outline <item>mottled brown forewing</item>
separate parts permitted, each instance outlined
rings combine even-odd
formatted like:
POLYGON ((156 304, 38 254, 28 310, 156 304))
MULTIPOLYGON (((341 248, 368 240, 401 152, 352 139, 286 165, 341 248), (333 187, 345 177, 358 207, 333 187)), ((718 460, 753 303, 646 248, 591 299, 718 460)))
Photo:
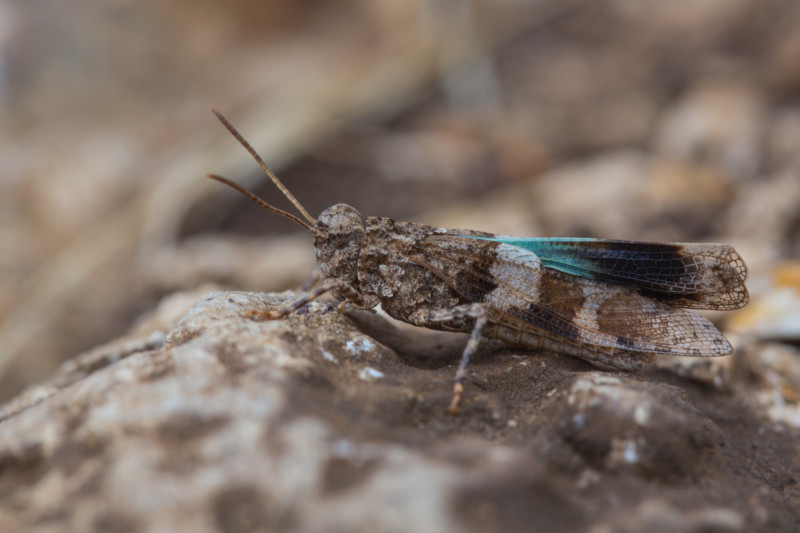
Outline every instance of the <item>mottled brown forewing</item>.
POLYGON ((731 351, 730 344, 709 321, 702 317, 643 294, 641 289, 573 276, 544 266, 535 254, 512 245, 468 238, 454 233, 428 235, 414 246, 410 260, 432 270, 462 296, 470 301, 487 303, 492 308, 556 336, 595 346, 658 354, 705 356, 725 355, 731 351))

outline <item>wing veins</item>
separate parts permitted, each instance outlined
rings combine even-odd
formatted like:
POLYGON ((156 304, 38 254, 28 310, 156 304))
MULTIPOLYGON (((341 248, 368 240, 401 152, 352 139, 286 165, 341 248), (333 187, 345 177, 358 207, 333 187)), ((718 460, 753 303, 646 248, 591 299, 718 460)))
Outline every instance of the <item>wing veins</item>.
MULTIPOLYGON (((432 241, 416 247, 422 256, 429 255, 446 263, 460 259, 458 269, 470 264, 469 271, 471 276, 499 289, 500 301, 492 300, 488 302, 495 310, 528 323, 537 328, 569 339, 573 337, 568 333, 576 330, 582 333, 576 341, 620 349, 619 338, 627 340, 623 349, 652 353, 675 354, 686 354, 686 349, 681 350, 663 335, 679 333, 693 334, 696 339, 701 334, 709 352, 694 355, 717 355, 722 353, 713 352, 714 344, 721 336, 712 325, 697 315, 674 309, 667 305, 642 295, 635 289, 627 289, 618 286, 615 290, 633 296, 627 303, 640 303, 636 312, 630 314, 630 322, 644 324, 651 329, 641 332, 610 332, 588 327, 583 323, 576 323, 561 312, 532 298, 529 293, 520 290, 508 280, 515 280, 523 286, 533 280, 513 272, 515 268, 522 271, 529 267, 522 261, 506 261, 511 268, 503 271, 504 279, 499 279, 488 270, 497 257, 488 261, 474 251, 452 246, 445 250, 432 241), (512 296, 528 305, 528 310, 502 302, 512 296), (654 326, 661 320, 674 320, 664 332, 654 326)), ((542 269, 542 275, 555 276, 559 283, 576 284, 589 289, 588 293, 596 309, 603 306, 602 294, 604 290, 602 282, 581 278, 567 279, 565 274, 557 271, 542 269)), ((460 276, 458 282, 469 286, 470 292, 456 285, 455 278, 421 257, 417 256, 414 262, 430 269, 444 280, 464 297, 469 298, 469 294, 483 289, 480 284, 470 282, 468 277, 460 276)), ((550 302, 580 308, 583 303, 569 298, 564 298, 550 302)), ((437 238, 457 238, 462 237, 457 235, 444 236, 440 234, 437 238)), ((632 307, 628 305, 621 309, 629 312, 632 307)), ((531 253, 521 249, 519 256, 531 253)), ((484 296, 489 299, 494 290, 484 296)))

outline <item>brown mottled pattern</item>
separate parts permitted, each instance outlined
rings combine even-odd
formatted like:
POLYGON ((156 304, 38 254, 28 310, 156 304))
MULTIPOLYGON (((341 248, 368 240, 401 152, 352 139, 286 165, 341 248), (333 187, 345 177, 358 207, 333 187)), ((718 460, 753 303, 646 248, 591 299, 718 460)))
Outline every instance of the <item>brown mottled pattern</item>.
POLYGON ((532 316, 540 318, 537 323, 546 323, 553 320, 552 315, 555 311, 559 318, 559 322, 564 322, 555 333, 572 340, 577 340, 581 338, 579 326, 574 323, 580 310, 586 302, 587 296, 581 284, 573 284, 570 279, 565 279, 560 272, 549 270, 543 268, 536 288, 536 295, 548 295, 552 303, 536 302, 530 302, 527 306, 526 313, 521 313, 514 316, 525 319, 532 316))
POLYGON ((320 269, 326 278, 344 282, 333 294, 367 308, 379 303, 393 317, 418 326, 468 332, 475 329, 483 304, 489 306, 482 335, 518 345, 562 352, 581 357, 601 366, 629 369, 640 367, 653 354, 708 356, 723 355, 732 351, 729 343, 709 321, 678 306, 732 308, 746 303, 746 267, 734 250, 726 245, 637 243, 625 241, 600 241, 582 250, 557 250, 544 266, 538 256, 522 247, 484 239, 492 235, 474 231, 445 229, 375 217, 364 217, 353 208, 340 204, 326 210, 317 223, 318 234, 315 241, 320 269), (572 275, 550 267, 555 257, 565 257, 578 253, 577 265, 602 279, 572 275))
POLYGON ((427 266, 439 274, 462 296, 473 295, 483 287, 497 286, 483 295, 483 300, 494 308, 523 322, 516 327, 529 327, 581 343, 627 351, 663 354, 705 356, 723 355, 731 351, 730 345, 711 323, 697 315, 644 296, 636 289, 591 280, 544 268, 535 254, 514 246, 490 241, 480 241, 449 234, 437 234, 424 238, 413 250, 412 260, 427 266), (457 280, 478 280, 467 287, 459 286, 457 280), (465 268, 470 271, 469 277, 461 273, 465 268))
POLYGON ((428 320, 429 312, 451 309, 456 306, 468 302, 430 270, 414 264, 406 264, 402 283, 392 297, 382 299, 381 304, 383 309, 392 317, 418 326, 449 331, 466 332, 471 332, 474 320, 460 318, 449 321, 435 322, 428 320))
MULTIPOLYGON (((328 278, 338 278, 352 286, 358 286, 358 280, 357 263, 366 237, 364 217, 355 209, 345 204, 336 204, 323 212, 317 221, 316 228, 324 232, 325 238, 319 236, 315 238, 315 245, 317 262, 321 273, 328 278)), ((346 299, 346 294, 333 290, 334 295, 341 300, 346 299)))
POLYGON ((635 370, 639 369, 653 361, 656 355, 651 353, 631 351, 630 349, 616 348, 586 344, 580 341, 572 341, 536 327, 525 321, 496 310, 490 313, 490 321, 495 322, 483 332, 485 337, 497 339, 510 344, 532 349, 539 349, 576 356, 591 362, 597 366, 610 369, 635 370))
POLYGON ((361 254, 358 259, 358 269, 359 285, 362 290, 373 293, 382 298, 391 297, 401 286, 409 253, 415 242, 430 234, 440 230, 434 227, 404 222, 396 222, 392 219, 380 217, 367 217, 366 222, 366 237, 361 254))

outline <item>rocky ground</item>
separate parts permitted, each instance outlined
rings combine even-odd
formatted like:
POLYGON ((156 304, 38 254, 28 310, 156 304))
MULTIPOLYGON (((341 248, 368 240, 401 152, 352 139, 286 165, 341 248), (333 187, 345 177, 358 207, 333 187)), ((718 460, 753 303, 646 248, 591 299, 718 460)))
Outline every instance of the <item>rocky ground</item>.
POLYGON ((797 429, 780 417, 769 381, 796 364, 794 352, 776 347, 739 350, 727 364, 677 372, 670 364, 639 374, 598 371, 579 360, 561 355, 525 352, 488 344, 471 368, 461 414, 447 414, 454 361, 465 342, 456 336, 426 335, 394 327, 383 318, 363 313, 348 318, 327 303, 315 302, 283 321, 256 322, 245 317, 252 310, 276 309, 297 295, 220 292, 171 296, 129 336, 68 362, 51 382, 30 389, 4 408, 0 428, 0 523, 5 531, 442 531, 529 530, 640 531, 792 531, 798 524, 800 445, 797 429))
POLYGON ((0 6, 0 400, 0 530, 5 531, 591 531, 794 531, 800 529, 800 193, 800 9, 792 0, 408 3, 370 1, 203 4, 116 3, 114 8, 84 0, 65 10, 58 2, 0 6), (349 202, 366 214, 524 236, 577 236, 731 243, 749 264, 751 303, 741 311, 708 315, 736 347, 733 355, 721 359, 661 358, 655 368, 635 373, 600 371, 575 358, 484 343, 469 370, 462 413, 447 415, 453 377, 466 338, 407 327, 379 313, 341 313, 328 301, 315 302, 281 321, 253 322, 247 312, 280 307, 313 271, 312 239, 202 177, 206 172, 225 173, 285 207, 246 154, 207 113, 212 104, 224 110, 313 214, 336 202, 349 202))

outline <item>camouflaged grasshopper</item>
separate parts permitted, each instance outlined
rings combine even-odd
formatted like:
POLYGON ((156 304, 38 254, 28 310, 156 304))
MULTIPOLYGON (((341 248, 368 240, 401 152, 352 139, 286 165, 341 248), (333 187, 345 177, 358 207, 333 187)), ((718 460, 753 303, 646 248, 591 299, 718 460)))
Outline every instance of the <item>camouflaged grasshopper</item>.
POLYGON ((748 301, 746 264, 731 246, 720 244, 662 243, 576 238, 516 238, 468 230, 453 230, 377 217, 366 217, 349 205, 339 203, 323 211, 316 221, 272 173, 255 151, 216 109, 215 115, 247 150, 284 195, 293 203, 306 221, 270 205, 237 184, 217 175, 208 176, 229 185, 265 208, 297 223, 314 237, 318 267, 323 280, 319 287, 277 312, 255 312, 251 319, 277 319, 292 313, 310 301, 328 292, 341 301, 340 308, 371 309, 379 304, 391 317, 414 325, 439 330, 471 333, 456 373, 450 412, 456 413, 462 396, 466 368, 482 336, 525 348, 546 350, 577 356, 601 368, 629 370, 639 369, 660 354, 704 357, 727 355, 733 348, 710 321, 685 309, 733 310, 744 306, 748 301))

